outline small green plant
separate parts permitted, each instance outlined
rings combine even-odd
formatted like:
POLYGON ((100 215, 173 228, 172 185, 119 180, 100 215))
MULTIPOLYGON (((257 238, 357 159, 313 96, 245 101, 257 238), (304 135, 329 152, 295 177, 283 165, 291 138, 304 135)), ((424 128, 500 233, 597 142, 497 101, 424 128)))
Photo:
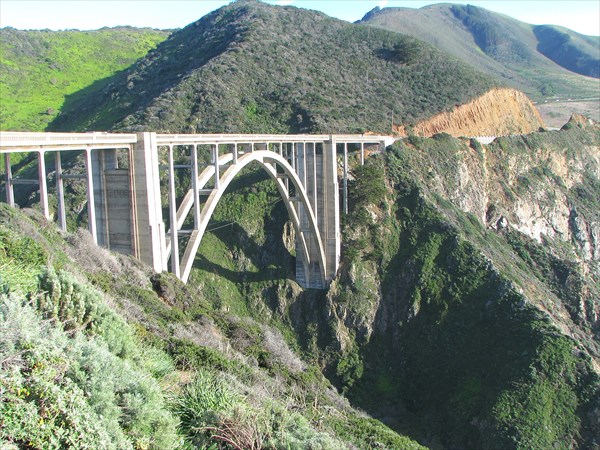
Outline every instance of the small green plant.
POLYGON ((36 306, 46 318, 56 319, 61 322, 65 330, 82 329, 94 329, 98 324, 99 315, 98 308, 101 303, 101 299, 98 293, 90 288, 77 282, 68 272, 61 272, 57 273, 52 269, 48 269, 39 276, 39 290, 41 294, 34 297, 36 306))
POLYGON ((194 380, 183 388, 179 395, 172 400, 171 409, 179 419, 179 428, 189 444, 197 447, 204 448, 215 442, 213 439, 214 433, 223 417, 229 413, 235 404, 242 401, 226 384, 222 379, 218 378, 210 372, 201 370, 196 373, 194 380))

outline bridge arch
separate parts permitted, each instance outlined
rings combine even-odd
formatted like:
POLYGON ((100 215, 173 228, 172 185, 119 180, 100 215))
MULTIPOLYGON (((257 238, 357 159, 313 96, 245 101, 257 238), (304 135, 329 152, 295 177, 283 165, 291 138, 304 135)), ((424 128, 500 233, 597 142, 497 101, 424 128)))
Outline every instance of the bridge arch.
MULTIPOLYGON (((184 282, 188 280, 195 257, 209 222, 218 203, 228 187, 238 173, 250 163, 257 162, 275 183, 285 205, 297 236, 303 263, 307 265, 312 262, 310 256, 309 245, 306 235, 307 231, 317 247, 316 254, 322 280, 326 279, 326 254, 318 228, 316 218, 308 197, 299 177, 285 158, 277 153, 266 150, 256 150, 237 157, 235 162, 229 165, 223 174, 219 176, 218 187, 212 190, 207 199, 201 207, 199 221, 191 234, 180 263, 181 271, 179 276, 184 282), (304 208, 305 216, 308 220, 308 229, 303 229, 295 204, 296 202, 304 208), (281 177, 281 173, 291 182, 295 189, 295 198, 290 198, 288 189, 281 177)), ((181 228, 194 203, 194 192, 191 188, 186 194, 176 214, 175 227, 181 228)), ((198 188, 202 189, 215 174, 215 167, 211 165, 204 169, 197 179, 198 188)), ((219 157, 219 165, 230 163, 234 158, 230 153, 219 157)), ((173 246, 167 243, 167 253, 172 258, 180 258, 173 246)))

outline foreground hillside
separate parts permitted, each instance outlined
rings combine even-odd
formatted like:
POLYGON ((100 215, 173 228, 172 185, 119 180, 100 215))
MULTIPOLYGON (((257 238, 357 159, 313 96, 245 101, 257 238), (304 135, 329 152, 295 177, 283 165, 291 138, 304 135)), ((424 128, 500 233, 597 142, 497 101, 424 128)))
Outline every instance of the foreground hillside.
POLYGON ((26 31, 7 28, 0 28, 0 96, 2 104, 0 111, 0 130, 25 131, 44 131, 48 125, 59 113, 66 99, 72 99, 90 92, 101 90, 105 85, 104 79, 128 67, 167 37, 169 33, 165 31, 124 27, 91 31, 70 30, 66 31, 26 31))
POLYGON ((366 130, 389 132, 393 123, 411 123, 472 99, 493 87, 495 82, 425 44, 395 33, 333 19, 321 13, 290 7, 278 7, 251 0, 236 1, 208 15, 177 32, 125 72, 114 77, 104 89, 67 103, 52 126, 52 130, 135 130, 148 129, 165 132, 355 132, 366 130))
POLYGON ((534 26, 488 10, 470 5, 456 5, 445 3, 416 9, 406 8, 376 8, 364 17, 361 23, 406 34, 429 43, 477 69, 493 76, 512 87, 525 92, 533 99, 540 101, 548 97, 577 98, 598 97, 598 78, 600 74, 600 37, 585 36, 564 28, 548 25, 534 26))
MULTIPOLYGON (((0 448, 5 449, 89 448, 98 449, 261 449, 317 448, 322 449, 373 448, 423 449, 420 445, 352 408, 331 386, 316 367, 306 363, 295 354, 277 328, 227 310, 208 300, 199 285, 184 286, 172 276, 154 274, 135 260, 111 254, 94 246, 86 231, 65 236, 32 211, 18 212, 0 203, 0 384, 3 390, 0 405, 0 448)), ((209 288, 218 292, 222 288, 217 281, 209 288)))

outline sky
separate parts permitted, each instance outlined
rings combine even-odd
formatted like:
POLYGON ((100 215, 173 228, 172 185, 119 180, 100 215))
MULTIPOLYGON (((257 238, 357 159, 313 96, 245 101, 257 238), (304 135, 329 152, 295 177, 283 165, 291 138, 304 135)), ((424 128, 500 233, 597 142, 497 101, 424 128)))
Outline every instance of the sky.
MULTIPOLYGON (((53 30, 70 29, 88 30, 121 25, 166 29, 181 28, 229 2, 216 0, 0 0, 0 27, 10 26, 19 29, 49 29, 53 30)), ((600 0, 483 0, 457 1, 447 0, 452 3, 470 4, 505 14, 522 21, 532 24, 550 24, 564 26, 580 33, 595 36, 600 35, 600 0)), ((352 22, 360 19, 369 11, 375 7, 402 7, 419 8, 429 4, 441 3, 434 1, 398 0, 267 0, 267 3, 290 5, 310 9, 319 10, 330 16, 352 22)))

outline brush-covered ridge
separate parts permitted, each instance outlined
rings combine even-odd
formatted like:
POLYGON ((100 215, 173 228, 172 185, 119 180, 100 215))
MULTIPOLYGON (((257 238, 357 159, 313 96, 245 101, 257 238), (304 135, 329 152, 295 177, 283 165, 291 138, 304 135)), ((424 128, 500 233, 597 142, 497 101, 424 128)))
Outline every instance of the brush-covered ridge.
POLYGON ((481 71, 493 76, 514 88, 522 91, 537 101, 553 97, 568 98, 598 97, 598 82, 591 77, 598 78, 600 71, 600 37, 582 35, 567 29, 550 25, 535 26, 476 6, 444 3, 418 9, 404 8, 377 8, 366 15, 360 22, 365 24, 406 34, 429 43, 481 71))
POLYGON ((82 129, 148 130, 168 132, 324 132, 391 131, 392 115, 395 123, 410 123, 469 100, 483 93, 493 86, 494 82, 457 61, 438 52, 428 45, 398 34, 333 19, 321 13, 290 7, 277 7, 254 1, 244 0, 235 2, 204 17, 172 35, 154 51, 111 82, 101 93, 64 106, 61 117, 53 125, 54 129, 82 129))

